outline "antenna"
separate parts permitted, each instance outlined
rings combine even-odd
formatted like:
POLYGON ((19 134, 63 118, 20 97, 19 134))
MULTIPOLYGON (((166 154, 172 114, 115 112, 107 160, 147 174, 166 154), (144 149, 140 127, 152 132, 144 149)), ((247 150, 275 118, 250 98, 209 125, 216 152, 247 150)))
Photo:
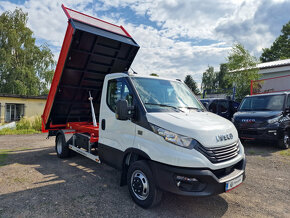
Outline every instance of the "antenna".
POLYGON ((133 74, 138 74, 136 71, 135 72, 131 66, 130 68, 133 72, 133 74))
POLYGON ((93 100, 93 96, 92 98, 91 93, 89 90, 89 96, 88 100, 90 101, 91 107, 92 116, 93 124, 94 127, 97 127, 96 116, 95 117, 95 112, 92 100, 93 100))

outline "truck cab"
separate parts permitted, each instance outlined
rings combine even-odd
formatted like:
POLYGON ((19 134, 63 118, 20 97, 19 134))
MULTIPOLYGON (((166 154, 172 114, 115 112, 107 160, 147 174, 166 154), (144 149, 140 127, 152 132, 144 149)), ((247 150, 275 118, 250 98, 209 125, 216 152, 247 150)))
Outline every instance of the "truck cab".
POLYGON ((245 178, 245 168, 246 164, 244 149, 235 127, 230 121, 208 111, 204 107, 186 85, 179 80, 142 76, 135 73, 129 73, 129 69, 139 48, 139 46, 123 28, 79 13, 63 6, 69 20, 68 27, 42 118, 44 131, 48 131, 49 136, 56 136, 55 145, 56 155, 61 158, 68 158, 72 152, 76 152, 98 163, 105 163, 121 171, 120 185, 128 185, 129 192, 134 202, 144 208, 152 207, 160 202, 163 191, 190 196, 209 196, 229 191, 241 184, 245 178))
MULTIPOLYGON (((122 170, 120 167, 128 168, 126 184, 134 186, 134 178, 137 178, 136 187, 140 182, 144 188, 152 176, 155 182, 155 186, 160 190, 172 192, 177 194, 193 196, 206 196, 226 192, 225 182, 240 176, 244 178, 245 160, 244 151, 236 130, 231 122, 206 110, 184 83, 176 80, 152 77, 147 77, 124 73, 116 73, 105 77, 100 110, 100 122, 102 127, 99 132, 98 148, 101 161, 122 170), (148 176, 139 168, 136 175, 131 171, 130 162, 133 154, 140 161, 147 164, 153 174, 148 176)), ((146 197, 148 193, 137 189, 132 193, 137 199, 146 197)))
POLYGON ((239 108, 237 113, 234 114, 233 121, 239 133, 239 137, 243 140, 266 140, 277 144, 281 148, 285 149, 289 148, 290 122, 290 92, 279 92, 281 93, 260 94, 258 95, 248 96, 244 98, 239 108))

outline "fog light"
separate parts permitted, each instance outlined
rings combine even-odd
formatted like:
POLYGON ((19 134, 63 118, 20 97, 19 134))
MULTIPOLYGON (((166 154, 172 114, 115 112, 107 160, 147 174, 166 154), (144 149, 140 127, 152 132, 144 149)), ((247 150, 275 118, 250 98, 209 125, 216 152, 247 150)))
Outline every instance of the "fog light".
POLYGON ((277 130, 268 130, 268 134, 269 133, 276 135, 277 135, 277 130))
POLYGON ((202 191, 206 186, 206 184, 202 183, 197 179, 192 177, 188 177, 179 175, 174 177, 176 178, 175 179, 177 187, 182 191, 191 192, 195 192, 202 191))
POLYGON ((187 182, 194 182, 199 181, 195 178, 191 178, 183 176, 176 176, 176 180, 178 181, 187 182))

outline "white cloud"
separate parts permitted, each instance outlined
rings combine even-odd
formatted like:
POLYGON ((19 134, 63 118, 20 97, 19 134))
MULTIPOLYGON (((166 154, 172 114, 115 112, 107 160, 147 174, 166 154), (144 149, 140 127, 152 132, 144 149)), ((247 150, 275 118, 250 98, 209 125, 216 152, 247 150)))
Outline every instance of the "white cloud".
MULTIPOLYGON (((274 0, 209 0, 205 1, 199 0, 109 0, 102 0, 98 1, 88 0, 73 1, 65 0, 62 3, 69 7, 119 25, 123 25, 138 43, 141 47, 132 67, 138 72, 144 74, 157 73, 163 76, 183 79, 186 74, 193 74, 194 79, 201 83, 201 74, 209 65, 218 67, 219 63, 224 62, 229 50, 234 42, 240 42, 255 55, 259 55, 262 49, 269 46, 278 35, 281 28, 289 19, 290 1, 274 0), (134 16, 144 20, 144 24, 135 24, 134 16), (129 19, 121 15, 127 13, 134 13, 129 19), (150 26, 146 20, 157 25, 150 26)), ((46 42, 50 45, 57 57, 64 37, 67 19, 61 8, 61 3, 57 0, 26 0, 23 6, 6 1, 2 1, 0 7, 0 13, 4 10, 13 10, 17 6, 29 13, 28 25, 33 31, 36 38, 46 42)))

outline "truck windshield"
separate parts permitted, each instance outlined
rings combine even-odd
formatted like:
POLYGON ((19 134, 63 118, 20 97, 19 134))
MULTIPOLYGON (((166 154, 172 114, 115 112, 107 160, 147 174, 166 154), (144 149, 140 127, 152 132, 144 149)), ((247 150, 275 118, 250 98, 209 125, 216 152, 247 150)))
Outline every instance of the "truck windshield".
POLYGON ((282 111, 285 99, 285 95, 269 95, 267 96, 263 96, 247 97, 244 99, 239 109, 239 111, 282 111))
POLYGON ((170 111, 183 112, 186 110, 204 110, 203 106, 199 102, 189 89, 182 82, 165 80, 160 79, 148 78, 143 78, 133 77, 132 80, 141 99, 148 112, 168 112, 170 111))

